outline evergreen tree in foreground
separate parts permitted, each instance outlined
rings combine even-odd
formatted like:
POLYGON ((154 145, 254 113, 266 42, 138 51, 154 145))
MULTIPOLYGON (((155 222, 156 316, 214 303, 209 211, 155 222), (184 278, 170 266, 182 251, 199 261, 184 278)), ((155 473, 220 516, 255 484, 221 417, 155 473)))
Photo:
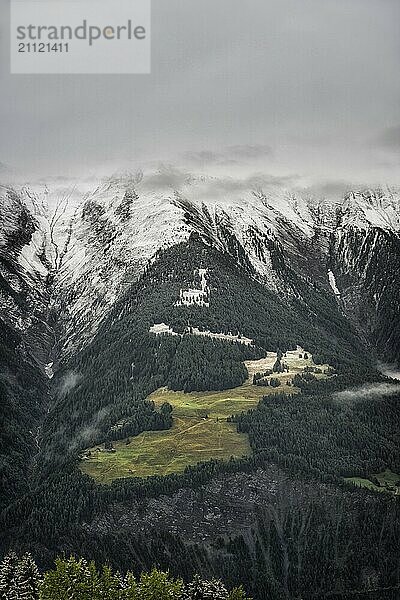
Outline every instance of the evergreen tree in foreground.
POLYGON ((40 576, 38 568, 31 555, 27 552, 18 563, 16 571, 17 579, 18 592, 17 592, 19 600, 39 600, 39 588, 40 576))
POLYGON ((248 600, 242 588, 235 588, 230 593, 220 580, 203 581, 199 576, 195 576, 192 582, 186 585, 182 580, 171 577, 169 573, 154 568, 150 573, 142 573, 138 580, 130 571, 123 578, 118 572, 114 573, 110 567, 105 566, 99 571, 93 561, 89 562, 82 558, 57 559, 55 569, 48 571, 41 577, 35 562, 29 553, 20 558, 13 553, 9 553, 0 564, 0 600, 248 600))
POLYGON ((136 589, 136 596, 128 596, 129 599, 133 598, 139 600, 170 600, 182 598, 183 581, 171 579, 169 575, 170 574, 153 569, 150 573, 142 573, 139 583, 136 589))
POLYGON ((17 568, 18 570, 18 556, 11 551, 3 560, 0 564, 0 600, 19 600, 18 591, 17 568))
POLYGON ((186 586, 182 600, 229 600, 229 595, 228 591, 221 581, 215 579, 208 581, 201 580, 197 574, 191 583, 186 586))

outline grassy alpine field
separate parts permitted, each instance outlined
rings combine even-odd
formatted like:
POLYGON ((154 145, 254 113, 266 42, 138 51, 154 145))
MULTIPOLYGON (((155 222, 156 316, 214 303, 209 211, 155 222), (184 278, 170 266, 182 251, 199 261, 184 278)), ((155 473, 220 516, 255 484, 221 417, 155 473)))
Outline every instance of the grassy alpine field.
MULTIPOLYGON (((143 432, 139 436, 114 442, 112 452, 98 446, 85 451, 80 467, 82 472, 91 476, 101 483, 109 483, 113 480, 122 477, 144 477, 183 472, 187 466, 212 459, 225 460, 251 455, 247 434, 237 432, 236 424, 227 421, 234 415, 255 408, 262 397, 278 391, 289 394, 297 394, 300 390, 292 382, 294 376, 304 372, 305 368, 316 368, 311 355, 306 353, 302 348, 286 352, 282 360, 288 368, 284 373, 275 373, 273 379, 279 380, 279 386, 273 387, 267 383, 273 374, 272 369, 278 355, 273 352, 268 353, 266 358, 244 362, 249 376, 242 385, 228 390, 205 392, 191 392, 187 393, 160 388, 147 397, 159 410, 163 404, 168 403, 172 409, 173 423, 171 429, 164 431, 143 432), (267 371, 271 371, 266 385, 253 385, 253 375, 267 371)), ((330 365, 319 365, 317 378, 325 378, 330 365)))

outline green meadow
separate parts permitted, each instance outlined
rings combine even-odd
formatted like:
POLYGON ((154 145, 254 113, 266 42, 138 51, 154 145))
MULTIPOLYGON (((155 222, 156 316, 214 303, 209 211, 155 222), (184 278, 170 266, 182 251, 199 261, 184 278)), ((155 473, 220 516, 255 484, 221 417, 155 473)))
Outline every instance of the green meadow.
MULTIPOLYGON (((303 371, 304 367, 314 365, 310 354, 307 359, 299 358, 300 351, 287 352, 283 360, 289 366, 289 373, 273 374, 282 382, 278 388, 252 385, 253 374, 271 368, 276 359, 276 353, 268 353, 268 357, 258 360, 245 362, 249 375, 248 379, 240 386, 230 390, 185 393, 172 391, 166 388, 159 388, 147 398, 159 407, 166 401, 173 407, 173 426, 169 430, 145 432, 131 439, 113 442, 115 453, 105 452, 99 447, 91 448, 81 462, 81 470, 102 483, 108 483, 117 478, 128 477, 144 477, 183 472, 187 466, 212 459, 229 460, 230 457, 242 457, 251 453, 247 434, 238 433, 235 424, 226 422, 228 417, 255 407, 263 396, 277 392, 298 393, 298 389, 286 384, 295 374, 303 371)), ((322 370, 329 365, 321 365, 322 370)))
POLYGON ((389 469, 386 469, 380 473, 372 474, 369 479, 354 477, 345 478, 345 480, 354 484, 360 487, 364 487, 379 492, 386 492, 398 495, 400 494, 400 488, 399 486, 400 476, 389 469))

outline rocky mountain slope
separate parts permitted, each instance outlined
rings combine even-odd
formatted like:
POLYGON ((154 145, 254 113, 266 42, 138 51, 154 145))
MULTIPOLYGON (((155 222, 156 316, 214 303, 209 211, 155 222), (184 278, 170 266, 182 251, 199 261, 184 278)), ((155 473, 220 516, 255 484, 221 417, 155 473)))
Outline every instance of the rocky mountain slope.
POLYGON ((400 212, 398 195, 388 189, 362 192, 352 192, 334 202, 294 195, 280 190, 268 193, 249 190, 213 202, 209 189, 214 180, 192 179, 183 183, 180 190, 151 189, 151 181, 138 176, 111 178, 92 190, 34 188, 1 188, 1 217, 0 246, 3 290, 1 297, 2 316, 10 326, 24 333, 41 365, 57 362, 61 356, 71 354, 91 339, 115 302, 140 275, 159 249, 168 247, 188 239, 192 232, 197 232, 206 243, 231 255, 238 263, 252 268, 253 276, 270 290, 285 296, 292 293, 282 275, 287 266, 302 278, 334 294, 343 311, 386 359, 399 359, 398 332, 392 325, 399 308, 398 282, 393 276, 399 261, 400 212))

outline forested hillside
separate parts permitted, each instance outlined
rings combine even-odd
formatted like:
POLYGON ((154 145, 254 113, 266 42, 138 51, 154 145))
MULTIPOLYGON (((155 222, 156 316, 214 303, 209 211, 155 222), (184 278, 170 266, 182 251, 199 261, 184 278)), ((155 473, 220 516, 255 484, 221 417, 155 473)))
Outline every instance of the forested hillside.
POLYGON ((0 478, 1 482, 0 507, 5 508, 19 497, 29 492, 30 458, 38 451, 37 442, 40 422, 44 414, 44 406, 48 400, 48 388, 46 379, 35 364, 33 358, 29 356, 22 342, 21 336, 0 320, 0 361, 1 365, 0 376, 1 422, 0 478))
POLYGON ((294 276, 289 269, 284 273, 293 295, 284 301, 254 280, 252 270, 235 266, 231 257, 217 251, 195 238, 187 242, 163 251, 147 269, 137 284, 132 285, 104 321, 93 342, 62 366, 52 381, 54 404, 42 430, 42 449, 38 467, 45 474, 53 470, 54 462, 75 461, 80 450, 105 441, 135 435, 144 430, 159 429, 171 426, 168 416, 157 411, 145 400, 149 394, 164 384, 173 389, 193 390, 232 388, 244 381, 246 375, 242 360, 260 357, 269 350, 296 348, 298 343, 313 352, 316 361, 328 363, 355 377, 368 373, 368 377, 374 377, 372 366, 373 356, 367 351, 340 312, 334 299, 323 290, 294 276), (180 288, 192 283, 201 265, 207 268, 211 299, 210 306, 176 306, 180 288), (165 335, 157 336, 150 333, 151 326, 161 322, 167 323, 175 332, 183 333, 188 326, 216 332, 241 334, 255 341, 253 346, 227 342, 189 335, 179 336, 165 335))

